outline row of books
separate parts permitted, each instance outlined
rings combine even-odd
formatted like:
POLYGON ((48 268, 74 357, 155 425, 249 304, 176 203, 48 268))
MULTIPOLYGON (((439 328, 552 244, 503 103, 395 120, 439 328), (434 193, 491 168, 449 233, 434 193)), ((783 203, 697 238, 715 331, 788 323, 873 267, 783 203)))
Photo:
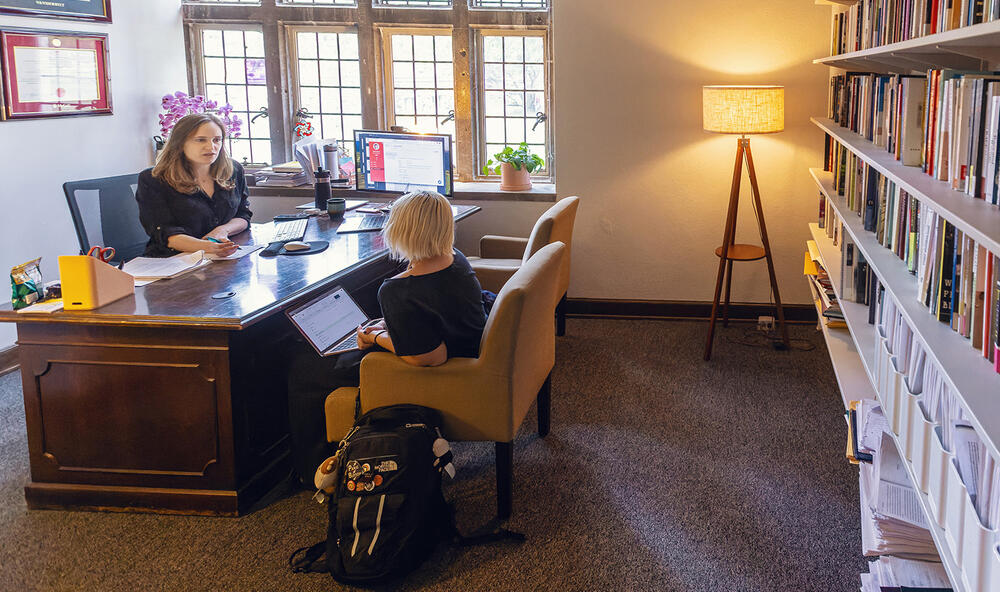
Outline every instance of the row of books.
POLYGON ((883 75, 853 72, 831 77, 829 103, 829 117, 839 124, 861 135, 879 147, 885 148, 904 164, 910 166, 918 166, 922 163, 923 131, 925 120, 924 106, 926 102, 926 77, 907 75, 883 75))
POLYGON ((896 254, 916 277, 919 298, 933 316, 970 340, 971 344, 1000 371, 1000 321, 1000 259, 931 208, 903 190, 892 179, 882 175, 863 160, 836 144, 832 152, 834 182, 837 192, 846 198, 848 207, 861 217, 865 230, 872 232, 879 243, 896 254))
POLYGON ((997 146, 1000 127, 1000 76, 939 69, 928 71, 926 77, 849 73, 831 78, 830 114, 831 118, 889 152, 906 166, 918 166, 930 176, 950 184, 951 188, 996 205, 1000 202, 1000 151, 997 146))
POLYGON ((866 49, 994 20, 1000 18, 1000 3, 996 0, 861 0, 848 9, 833 15, 831 51, 833 55, 866 49))
POLYGON ((919 241, 919 222, 927 210, 916 198, 904 190, 890 178, 882 175, 865 161, 835 142, 831 151, 833 155, 831 162, 835 188, 838 194, 845 197, 849 208, 861 217, 866 230, 874 232, 879 243, 890 250, 906 263, 908 269, 912 274, 916 270, 919 241))
MULTIPOLYGON (((828 274, 819 261, 818 254, 806 253, 806 276, 813 287, 813 291, 819 303, 821 320, 827 326, 833 328, 845 328, 846 324, 843 313, 828 274)), ((810 240, 809 248, 812 252, 815 246, 810 240)))

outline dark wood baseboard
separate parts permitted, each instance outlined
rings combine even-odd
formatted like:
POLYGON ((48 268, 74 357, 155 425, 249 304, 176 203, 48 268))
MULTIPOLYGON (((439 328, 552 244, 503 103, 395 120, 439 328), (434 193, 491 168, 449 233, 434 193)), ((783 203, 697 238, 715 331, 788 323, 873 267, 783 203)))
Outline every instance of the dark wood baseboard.
POLYGON ((18 345, 13 345, 4 349, 0 350, 0 376, 4 375, 18 368, 19 366, 18 353, 18 345))
MULTIPOLYGON (((567 316, 579 318, 619 318, 642 319, 709 319, 711 312, 712 302, 686 301, 633 300, 597 299, 585 298, 569 298, 566 307, 567 316)), ((766 303, 731 303, 729 309, 729 318, 733 321, 747 321, 756 322, 759 316, 776 316, 774 305, 766 303)), ((787 323, 814 323, 818 321, 815 306, 811 304, 785 304, 783 307, 787 323)))

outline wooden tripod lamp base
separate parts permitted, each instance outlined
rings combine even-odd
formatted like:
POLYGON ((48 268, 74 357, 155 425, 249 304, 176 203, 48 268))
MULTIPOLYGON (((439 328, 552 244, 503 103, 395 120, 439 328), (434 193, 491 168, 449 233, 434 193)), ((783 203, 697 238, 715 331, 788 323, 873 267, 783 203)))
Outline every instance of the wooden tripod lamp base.
POLYGON ((709 132, 739 135, 727 217, 722 244, 715 252, 720 259, 704 359, 710 360, 723 285, 725 286, 725 298, 723 308, 723 324, 727 325, 733 262, 766 259, 770 281, 785 350, 789 347, 789 340, 763 215, 758 186, 747 134, 777 133, 784 130, 784 90, 783 86, 731 85, 703 86, 703 129, 709 132), (754 207, 762 245, 736 244, 735 240, 743 163, 746 163, 752 190, 754 207))
POLYGON ((720 258, 716 285, 704 358, 707 362, 711 357, 714 334, 723 287, 725 287, 725 297, 722 311, 723 325, 728 325, 728 317, 730 298, 733 262, 766 259, 771 286, 777 310, 778 321, 785 349, 789 348, 789 339, 765 224, 757 181, 750 148, 750 138, 739 137, 728 211, 722 246, 715 249, 715 254, 720 258), (735 239, 743 161, 745 161, 748 171, 752 190, 754 209, 759 228, 762 245, 736 244, 735 239))

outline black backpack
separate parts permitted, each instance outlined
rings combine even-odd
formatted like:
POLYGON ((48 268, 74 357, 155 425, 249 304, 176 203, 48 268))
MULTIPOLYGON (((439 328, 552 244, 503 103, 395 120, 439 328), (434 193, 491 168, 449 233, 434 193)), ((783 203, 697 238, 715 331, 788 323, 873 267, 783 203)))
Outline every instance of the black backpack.
POLYGON ((442 539, 450 539, 456 535, 452 510, 444 498, 441 486, 441 472, 450 461, 450 451, 439 457, 433 453, 435 440, 439 438, 440 415, 439 411, 416 405, 393 405, 372 410, 360 417, 339 446, 337 454, 335 489, 328 501, 329 522, 326 541, 296 551, 289 560, 293 571, 328 571, 338 582, 350 584, 369 584, 383 581, 409 573, 424 561, 442 539), (326 568, 315 566, 325 550, 326 568))

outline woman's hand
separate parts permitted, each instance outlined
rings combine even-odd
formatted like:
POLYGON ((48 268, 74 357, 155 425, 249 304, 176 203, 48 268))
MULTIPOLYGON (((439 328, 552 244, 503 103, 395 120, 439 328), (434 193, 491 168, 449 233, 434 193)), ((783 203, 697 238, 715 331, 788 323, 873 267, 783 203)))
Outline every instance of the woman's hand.
POLYGON ((202 238, 206 240, 214 239, 221 243, 225 243, 229 242, 229 231, 224 226, 218 226, 214 228, 202 238))
POLYGON ((217 239, 207 240, 198 241, 202 243, 201 248, 205 253, 220 257, 226 257, 236 252, 238 245, 227 239, 221 240, 217 239))

